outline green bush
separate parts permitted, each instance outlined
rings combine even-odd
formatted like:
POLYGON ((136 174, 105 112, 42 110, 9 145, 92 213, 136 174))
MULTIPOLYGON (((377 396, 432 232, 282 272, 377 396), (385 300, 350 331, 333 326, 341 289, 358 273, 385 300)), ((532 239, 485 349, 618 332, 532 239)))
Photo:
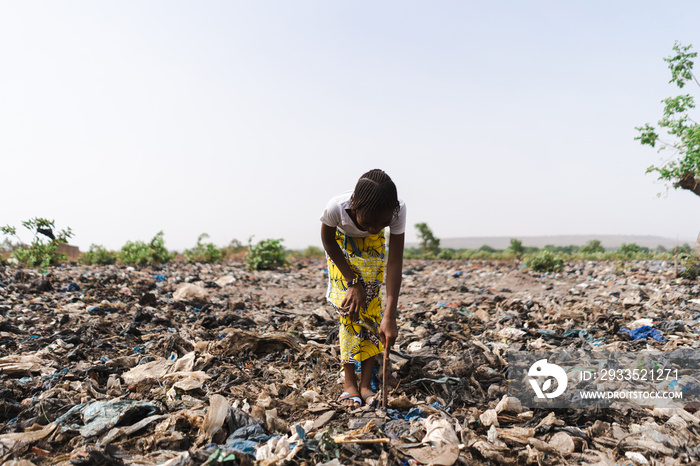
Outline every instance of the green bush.
POLYGON ((212 263, 220 261, 223 255, 222 250, 218 248, 212 243, 202 243, 202 240, 208 238, 209 234, 203 233, 198 237, 197 242, 194 248, 185 250, 184 255, 187 261, 191 263, 196 262, 212 263))
POLYGON ((248 250, 245 255, 245 259, 246 265, 249 270, 269 270, 289 264, 286 260, 284 249, 281 244, 282 239, 267 239, 260 241, 257 245, 253 246, 250 239, 248 250))
POLYGON ((455 254, 454 250, 450 249, 441 249, 437 256, 438 259, 447 260, 451 260, 455 258, 455 254))
POLYGON ((91 244, 89 250, 81 255, 79 261, 84 264, 91 265, 110 265, 115 263, 117 259, 117 254, 118 253, 106 250, 102 245, 91 244))
POLYGON ((680 271, 679 276, 683 278, 693 280, 697 279, 700 275, 700 261, 696 255, 692 253, 688 254, 681 256, 683 269, 680 271))
POLYGON ((37 268, 41 271, 45 271, 49 265, 57 265, 68 260, 65 254, 57 252, 58 245, 67 243, 68 239, 73 236, 71 229, 61 230, 58 234, 54 234, 54 221, 36 217, 32 219, 22 222, 23 226, 34 233, 34 238, 31 244, 27 245, 22 242, 18 235, 15 227, 8 226, 0 227, 0 231, 4 234, 9 236, 13 236, 19 240, 19 246, 12 252, 11 257, 15 258, 22 265, 26 267, 33 267, 37 268))
POLYGON ((624 260, 643 260, 648 259, 654 256, 649 248, 640 246, 635 243, 625 243, 620 246, 616 252, 618 258, 624 260))
POLYGON ((172 255, 167 250, 164 245, 163 232, 161 231, 154 236, 151 241, 147 244, 141 241, 132 242, 130 241, 123 246, 119 255, 119 261, 124 264, 143 265, 150 265, 166 263, 172 259, 172 255))
MULTIPOLYGON (((562 246, 546 245, 542 248, 561 256, 566 255, 571 255, 576 253, 579 251, 579 247, 575 245, 562 246)), ((530 252, 536 252, 535 250, 530 252)))
POLYGON ((525 250, 523 246, 521 241, 515 238, 510 238, 510 244, 506 251, 518 258, 524 254, 525 250))
POLYGON ((561 257, 548 250, 541 250, 535 254, 525 257, 525 265, 534 271, 539 272, 550 272, 560 270, 563 268, 564 262, 561 257))

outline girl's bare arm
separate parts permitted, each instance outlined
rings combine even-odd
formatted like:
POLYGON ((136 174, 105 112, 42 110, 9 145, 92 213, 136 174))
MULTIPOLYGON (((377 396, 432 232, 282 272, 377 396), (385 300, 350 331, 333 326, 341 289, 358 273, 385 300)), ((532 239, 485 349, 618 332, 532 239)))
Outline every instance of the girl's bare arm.
POLYGON ((405 234, 400 234, 396 235, 390 234, 389 251, 386 269, 386 282, 387 302, 380 328, 379 334, 383 344, 387 349, 392 347, 398 335, 398 331, 396 322, 398 301, 401 285, 402 275, 403 257, 405 234))

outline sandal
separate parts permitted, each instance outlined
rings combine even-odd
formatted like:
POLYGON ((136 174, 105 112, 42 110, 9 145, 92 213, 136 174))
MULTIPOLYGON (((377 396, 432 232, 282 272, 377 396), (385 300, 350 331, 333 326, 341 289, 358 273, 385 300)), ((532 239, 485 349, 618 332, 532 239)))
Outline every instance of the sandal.
POLYGON ((371 407, 377 400, 376 399, 377 394, 375 392, 371 391, 367 391, 362 397, 364 404, 371 407))
POLYGON ((345 406, 353 407, 356 408, 362 406, 363 403, 359 393, 356 392, 354 393, 343 392, 340 396, 337 401, 345 406), (348 400, 354 401, 352 405, 348 404, 343 404, 342 402, 348 400))

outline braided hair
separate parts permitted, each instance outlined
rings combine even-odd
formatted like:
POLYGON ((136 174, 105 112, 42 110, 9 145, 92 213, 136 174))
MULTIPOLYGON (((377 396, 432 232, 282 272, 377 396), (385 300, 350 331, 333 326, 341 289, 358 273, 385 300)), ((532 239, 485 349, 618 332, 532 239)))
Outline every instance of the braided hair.
POLYGON ((370 217, 376 217, 387 211, 391 211, 396 216, 400 207, 398 199, 396 186, 388 175, 383 170, 377 169, 373 169, 362 175, 358 181, 354 190, 351 200, 351 208, 356 212, 361 211, 370 217))

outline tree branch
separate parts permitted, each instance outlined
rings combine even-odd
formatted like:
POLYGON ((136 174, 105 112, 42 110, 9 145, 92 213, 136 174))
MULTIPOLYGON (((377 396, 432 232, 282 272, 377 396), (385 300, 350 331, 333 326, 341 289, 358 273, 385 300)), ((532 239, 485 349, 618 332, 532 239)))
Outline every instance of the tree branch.
POLYGON ((698 80, 692 71, 690 71, 690 74, 693 79, 700 88, 700 82, 698 82, 698 80))
POLYGON ((684 189, 688 190, 699 196, 700 196, 700 180, 696 179, 693 173, 687 174, 676 183, 675 186, 684 189))

